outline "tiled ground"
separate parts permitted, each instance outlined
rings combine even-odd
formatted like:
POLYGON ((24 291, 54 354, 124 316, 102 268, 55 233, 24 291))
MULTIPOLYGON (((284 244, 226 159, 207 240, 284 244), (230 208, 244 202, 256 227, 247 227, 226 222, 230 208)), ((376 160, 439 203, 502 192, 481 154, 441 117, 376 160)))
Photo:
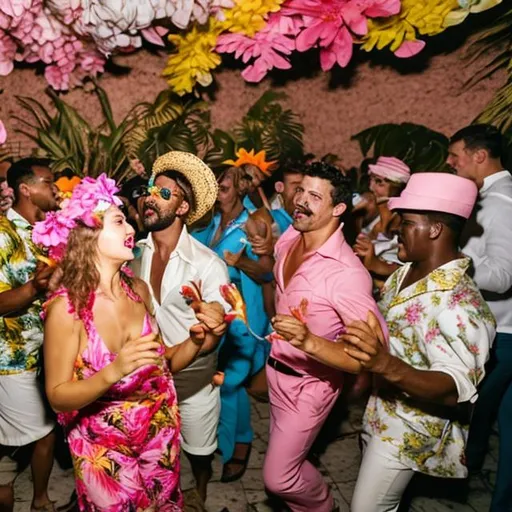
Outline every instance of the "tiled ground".
MULTIPOLYGON (((256 436, 248 469, 241 481, 229 484, 219 483, 221 468, 220 460, 216 458, 214 476, 210 485, 207 506, 209 512, 219 512, 225 507, 231 512, 269 512, 282 510, 277 504, 270 503, 264 491, 261 470, 268 437, 268 406, 264 404, 255 404, 253 410, 253 422, 256 436)), ((411 502, 402 508, 414 512, 485 512, 489 509, 492 485, 495 477, 497 454, 497 436, 493 435, 482 478, 474 478, 467 482, 417 480, 411 489, 411 502)), ((357 474, 360 457, 356 434, 351 434, 338 439, 331 443, 320 457, 320 469, 340 504, 340 512, 348 512, 351 497, 357 474)), ((56 465, 53 471, 50 488, 50 496, 58 501, 58 505, 66 503, 73 489, 73 478, 70 470, 63 471, 56 465)), ((26 512, 30 511, 31 490, 30 473, 27 469, 18 479, 16 485, 17 502, 14 512, 26 512)), ((360 419, 360 408, 354 408, 349 418, 342 424, 341 432, 350 432, 360 419)), ((188 464, 184 459, 183 464, 182 487, 186 489, 192 486, 192 480, 188 464)))

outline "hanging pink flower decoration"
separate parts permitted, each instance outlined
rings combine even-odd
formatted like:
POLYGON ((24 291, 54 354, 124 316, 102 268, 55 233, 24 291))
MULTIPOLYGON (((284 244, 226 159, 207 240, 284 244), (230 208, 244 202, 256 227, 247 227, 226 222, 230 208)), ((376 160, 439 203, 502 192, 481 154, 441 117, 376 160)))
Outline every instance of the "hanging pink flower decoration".
POLYGON ((288 69, 292 66, 286 57, 296 49, 294 37, 300 30, 302 23, 301 19, 282 16, 280 12, 271 15, 266 26, 251 38, 239 33, 224 34, 219 37, 216 51, 220 53, 234 53, 236 58, 246 63, 253 59, 252 64, 245 68, 241 75, 249 82, 260 82, 272 68, 288 69))
POLYGON ((281 13, 286 16, 299 16, 303 22, 304 27, 296 39, 296 50, 303 52, 315 47, 320 47, 320 62, 323 70, 328 72, 336 63, 342 67, 346 67, 352 58, 354 37, 364 36, 368 31, 367 22, 367 17, 385 17, 397 14, 400 10, 400 0, 288 0, 283 6, 281 13))

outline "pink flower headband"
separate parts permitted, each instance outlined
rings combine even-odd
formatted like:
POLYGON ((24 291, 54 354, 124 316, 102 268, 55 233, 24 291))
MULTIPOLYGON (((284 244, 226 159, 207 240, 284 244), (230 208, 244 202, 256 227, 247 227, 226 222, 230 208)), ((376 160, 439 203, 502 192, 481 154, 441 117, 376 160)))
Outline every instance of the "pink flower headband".
POLYGON ((80 223, 91 228, 100 228, 102 224, 102 215, 113 205, 119 206, 123 202, 115 195, 119 190, 114 180, 109 178, 104 172, 96 179, 87 177, 74 187, 71 197, 61 202, 61 210, 47 213, 44 221, 37 222, 34 226, 32 236, 33 242, 47 248, 49 257, 58 262, 63 258, 69 235, 72 229, 80 223))

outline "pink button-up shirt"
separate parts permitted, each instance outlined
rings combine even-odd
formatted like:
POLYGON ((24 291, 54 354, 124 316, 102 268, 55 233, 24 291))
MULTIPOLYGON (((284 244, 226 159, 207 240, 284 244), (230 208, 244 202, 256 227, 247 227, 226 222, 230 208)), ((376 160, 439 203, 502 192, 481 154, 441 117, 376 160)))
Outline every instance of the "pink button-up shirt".
MULTIPOLYGON (((290 280, 285 290, 283 279, 283 267, 290 250, 301 234, 291 226, 281 237, 275 247, 275 264, 274 271, 277 285, 276 290, 276 310, 278 314, 290 315, 290 308, 299 306, 303 298, 308 301, 306 320, 309 329, 314 335, 334 341, 344 330, 345 326, 356 320, 367 320, 368 310, 374 312, 385 329, 385 323, 372 296, 372 280, 368 272, 345 240, 341 228, 334 233, 324 244, 302 263, 290 280)), ((306 373, 322 379, 341 380, 342 372, 327 366, 313 359, 287 342, 277 340, 272 343, 271 356, 302 373, 306 373)))

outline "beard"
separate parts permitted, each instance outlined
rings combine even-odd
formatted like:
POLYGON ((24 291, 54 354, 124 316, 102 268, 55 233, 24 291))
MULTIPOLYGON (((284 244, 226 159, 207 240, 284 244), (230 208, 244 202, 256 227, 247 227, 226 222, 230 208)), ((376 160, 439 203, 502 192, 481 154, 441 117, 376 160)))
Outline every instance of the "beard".
POLYGON ((147 206, 143 209, 152 211, 155 213, 149 217, 143 217, 143 224, 145 229, 149 232, 161 231, 167 228, 172 225, 175 220, 177 216, 175 212, 170 211, 163 213, 158 209, 152 206, 147 206))

